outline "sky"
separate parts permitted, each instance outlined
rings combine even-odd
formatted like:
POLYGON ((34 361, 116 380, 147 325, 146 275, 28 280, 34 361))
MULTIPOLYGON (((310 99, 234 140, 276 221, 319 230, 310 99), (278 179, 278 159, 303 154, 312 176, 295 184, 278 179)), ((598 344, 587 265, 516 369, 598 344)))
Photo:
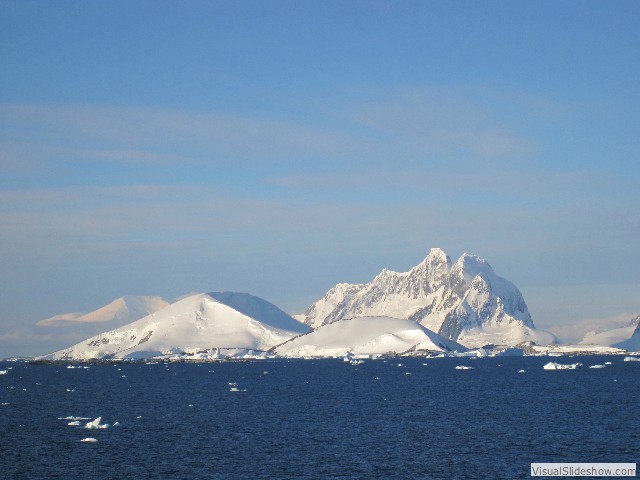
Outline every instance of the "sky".
POLYGON ((521 290, 537 326, 544 328, 624 318, 640 313, 640 8, 638 1, 304 1, 116 1, 109 2, 0 0, 0 356, 44 354, 82 340, 80 329, 36 326, 37 321, 59 313, 92 311, 123 295, 158 295, 170 300, 194 291, 244 291, 264 298, 292 313, 300 312, 338 282, 365 283, 383 268, 404 272, 425 258, 431 246, 443 248, 453 260, 465 252, 480 255, 521 290))

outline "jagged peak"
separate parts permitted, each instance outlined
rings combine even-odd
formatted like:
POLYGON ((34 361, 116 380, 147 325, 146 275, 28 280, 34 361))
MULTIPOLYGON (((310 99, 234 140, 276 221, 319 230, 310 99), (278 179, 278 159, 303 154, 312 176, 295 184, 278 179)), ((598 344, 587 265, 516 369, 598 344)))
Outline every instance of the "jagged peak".
POLYGON ((446 252, 442 249, 438 247, 434 247, 432 248, 431 248, 425 260, 432 259, 440 259, 446 262, 450 262, 450 258, 446 252))
POLYGON ((485 273, 489 275, 496 275, 492 267, 486 260, 476 255, 465 253, 463 253, 459 259, 455 263, 451 269, 462 272, 467 280, 470 281, 480 273, 485 273))

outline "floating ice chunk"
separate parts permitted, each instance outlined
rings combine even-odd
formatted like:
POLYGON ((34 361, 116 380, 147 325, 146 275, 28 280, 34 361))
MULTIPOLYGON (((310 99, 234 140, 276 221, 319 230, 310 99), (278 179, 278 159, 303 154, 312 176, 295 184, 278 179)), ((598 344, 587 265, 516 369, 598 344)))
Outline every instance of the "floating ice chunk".
POLYGON ((582 366, 582 364, 581 363, 569 364, 561 364, 553 362, 549 362, 543 366, 544 371, 545 370, 574 370, 582 366))
POLYGON ((8 402, 4 402, 0 404, 2 406, 7 406, 11 404, 8 402))
POLYGON ((468 370, 473 369, 473 367, 461 365, 455 366, 455 369, 458 370, 468 370))
POLYGON ((605 362, 605 365, 612 365, 612 362, 608 361, 609 362, 605 362))
POLYGON ((112 426, 115 427, 122 425, 120 423, 116 421, 112 426))
POLYGON ((595 365, 589 366, 590 369, 601 369, 606 367, 605 365, 597 364, 595 365))
POLYGON ((6 375, 8 372, 8 370, 0 370, 0 375, 6 375))
POLYGON ((91 429, 105 429, 109 427, 109 425, 107 424, 100 424, 101 418, 102 417, 99 417, 94 420, 90 422, 87 423, 84 428, 91 429))
POLYGON ((67 367, 65 368, 69 369, 73 369, 77 368, 73 365, 67 365, 67 367))
POLYGON ((627 362, 634 361, 640 361, 640 357, 628 356, 629 357, 625 357, 623 361, 627 362))
POLYGON ((240 389, 235 386, 233 386, 230 388, 230 392, 245 392, 248 390, 244 389, 240 389))
POLYGON ((83 420, 90 420, 90 418, 88 417, 69 416, 68 416, 66 417, 58 417, 59 420, 68 420, 72 421, 83 420))
POLYGON ((72 421, 66 424, 69 426, 80 426, 81 424, 81 422, 76 420, 74 421, 72 421))
POLYGON ((95 443, 99 441, 95 438, 91 437, 87 437, 82 439, 81 438, 80 442, 91 443, 95 443))
POLYGON ((520 373, 525 373, 527 372, 523 369, 521 369, 517 372, 520 373))

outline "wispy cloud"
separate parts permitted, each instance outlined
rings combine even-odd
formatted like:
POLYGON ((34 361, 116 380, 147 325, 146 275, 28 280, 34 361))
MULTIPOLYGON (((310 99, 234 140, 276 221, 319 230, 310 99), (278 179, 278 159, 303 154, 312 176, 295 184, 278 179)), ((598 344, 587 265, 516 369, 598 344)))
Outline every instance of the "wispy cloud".
POLYGON ((456 89, 448 88, 400 88, 383 99, 353 109, 350 116, 353 121, 372 130, 372 134, 378 137, 389 139, 396 147, 401 147, 398 152, 408 152, 413 154, 434 155, 461 154, 482 159, 530 156, 537 150, 533 140, 522 136, 511 130, 498 113, 488 107, 473 100, 456 89))

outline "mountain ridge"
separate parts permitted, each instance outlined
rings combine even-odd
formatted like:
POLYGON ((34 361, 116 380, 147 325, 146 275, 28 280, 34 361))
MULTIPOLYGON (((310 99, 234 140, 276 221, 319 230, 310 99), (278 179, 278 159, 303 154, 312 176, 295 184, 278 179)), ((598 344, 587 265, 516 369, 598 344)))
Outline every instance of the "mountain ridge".
POLYGON ((385 268, 367 284, 338 284, 330 289, 324 297, 311 304, 297 319, 314 328, 342 319, 369 316, 387 316, 414 320, 421 325, 445 337, 471 347, 482 346, 484 341, 512 344, 528 341, 545 344, 555 342, 554 335, 536 329, 521 293, 513 283, 497 275, 487 261, 475 255, 464 253, 453 265, 449 256, 441 248, 432 248, 425 259, 407 272, 395 272, 385 268))

